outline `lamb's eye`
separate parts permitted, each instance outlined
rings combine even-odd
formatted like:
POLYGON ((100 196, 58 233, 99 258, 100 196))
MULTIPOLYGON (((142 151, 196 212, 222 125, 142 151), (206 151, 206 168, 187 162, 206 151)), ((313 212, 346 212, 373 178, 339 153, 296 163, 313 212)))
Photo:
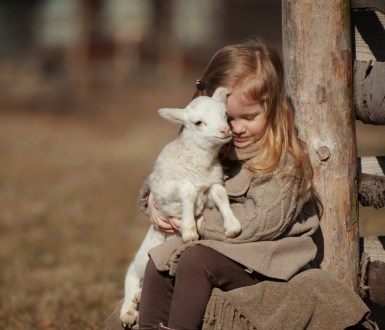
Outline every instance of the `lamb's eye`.
POLYGON ((197 121, 193 124, 195 124, 195 126, 200 126, 204 123, 201 121, 197 121))

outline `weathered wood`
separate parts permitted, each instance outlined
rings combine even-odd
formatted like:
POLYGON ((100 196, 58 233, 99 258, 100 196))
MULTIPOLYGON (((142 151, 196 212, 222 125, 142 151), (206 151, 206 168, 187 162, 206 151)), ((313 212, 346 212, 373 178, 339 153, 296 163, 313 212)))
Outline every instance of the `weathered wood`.
POLYGON ((385 287, 384 283, 385 279, 385 237, 364 237, 364 246, 365 252, 368 256, 370 261, 368 265, 366 277, 366 284, 369 288, 368 293, 368 298, 370 302, 376 305, 376 308, 382 307, 382 311, 384 311, 385 305, 385 287))
MULTIPOLYGON (((353 36, 353 58, 357 60, 370 61, 370 60, 377 61, 385 61, 385 12, 377 10, 380 6, 379 3, 377 7, 364 7, 359 10, 352 10, 353 36)), ((383 3, 381 7, 384 7, 383 3)))
POLYGON ((385 262, 380 261, 376 260, 369 263, 368 268, 368 277, 367 284, 369 287, 369 296, 371 301, 381 305, 385 307, 385 287, 384 283, 385 279, 385 262))
POLYGON ((352 72, 350 18, 350 0, 328 0, 322 1, 302 0, 283 0, 283 50, 286 74, 286 85, 288 94, 293 106, 300 138, 306 142, 315 174, 315 187, 320 197, 324 212, 321 220, 321 224, 324 240, 324 255, 321 267, 342 279, 351 287, 358 291, 359 240, 358 235, 358 207, 356 201, 357 186, 356 181, 356 166, 357 160, 355 130, 355 117, 352 108, 352 72), (323 150, 327 150, 327 157, 323 157, 323 150))
POLYGON ((354 61, 354 106, 357 119, 366 124, 385 125, 385 62, 359 61, 354 61))
POLYGON ((381 176, 385 175, 385 156, 380 156, 374 157, 360 157, 358 160, 357 168, 358 166, 358 172, 362 173, 375 175, 380 176, 381 176))
MULTIPOLYGON (((363 247, 364 251, 361 260, 361 276, 359 290, 360 294, 370 309, 372 314, 372 319, 375 320, 380 328, 385 328, 385 287, 384 283, 385 279, 385 237, 376 237, 363 237, 363 247)), ((358 170, 360 174, 360 182, 363 176, 368 176, 373 175, 373 177, 384 179, 385 169, 385 157, 361 157, 358 162, 358 170)), ((361 200, 364 193, 361 188, 361 183, 359 183, 359 200, 361 200)), ((373 194, 372 190, 368 189, 368 194, 373 194)))
POLYGON ((385 177, 381 176, 369 175, 364 173, 360 173, 358 181, 358 200, 362 206, 369 207, 373 207, 377 209, 385 207, 385 177))
POLYGON ((368 206, 376 208, 381 208, 385 206, 385 157, 362 157, 358 159, 358 166, 357 166, 359 175, 358 184, 358 200, 362 206, 368 206))
POLYGON ((385 287, 384 283, 385 275, 385 262, 374 260, 376 261, 369 262, 367 276, 368 296, 364 300, 367 305, 371 311, 371 317, 376 323, 379 329, 385 329, 385 287))
MULTIPOLYGON (((380 261, 384 263, 385 263, 385 237, 368 236, 363 238, 363 246, 364 250, 368 255, 370 259, 370 261, 380 261)), ((384 279, 385 281, 385 276, 384 279)))
POLYGON ((369 296, 368 295, 369 288, 367 284, 367 275, 368 265, 370 261, 369 255, 365 252, 363 252, 361 256, 360 267, 360 276, 359 287, 359 291, 358 291, 361 298, 365 298, 369 296))
POLYGON ((363 237, 363 243, 364 253, 362 254, 361 265, 361 272, 360 291, 358 291, 364 295, 361 296, 370 309, 371 311, 371 318, 376 321, 377 324, 380 329, 385 329, 385 287, 384 283, 385 279, 385 237, 377 237, 371 236, 369 237, 363 237))
POLYGON ((383 0, 351 0, 351 9, 354 10, 376 10, 385 13, 385 1, 383 0))

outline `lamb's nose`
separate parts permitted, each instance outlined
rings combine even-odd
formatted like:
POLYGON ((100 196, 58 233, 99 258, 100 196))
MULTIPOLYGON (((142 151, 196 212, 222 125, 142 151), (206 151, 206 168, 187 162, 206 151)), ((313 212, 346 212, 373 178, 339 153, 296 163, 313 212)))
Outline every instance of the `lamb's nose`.
POLYGON ((230 127, 226 127, 221 129, 221 133, 223 133, 225 135, 229 135, 231 134, 231 130, 230 127))

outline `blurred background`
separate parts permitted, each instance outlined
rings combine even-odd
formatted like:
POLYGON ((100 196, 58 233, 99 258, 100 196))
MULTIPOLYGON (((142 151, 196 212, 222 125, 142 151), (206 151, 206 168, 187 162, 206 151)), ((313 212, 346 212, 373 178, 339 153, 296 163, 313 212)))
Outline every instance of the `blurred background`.
MULTIPOLYGON (((242 41, 253 35, 259 35, 281 50, 281 0, 12 0, 0 0, 0 329, 103 329, 104 320, 123 296, 123 282, 126 269, 145 233, 149 221, 138 211, 136 204, 138 191, 162 146, 176 136, 179 128, 162 120, 155 111, 162 107, 184 107, 193 96, 195 80, 201 76, 209 60, 218 48, 230 43, 242 41)), ((359 155, 385 155, 384 128, 357 124, 359 155)), ((361 209, 361 235, 385 235, 384 212, 361 209)))

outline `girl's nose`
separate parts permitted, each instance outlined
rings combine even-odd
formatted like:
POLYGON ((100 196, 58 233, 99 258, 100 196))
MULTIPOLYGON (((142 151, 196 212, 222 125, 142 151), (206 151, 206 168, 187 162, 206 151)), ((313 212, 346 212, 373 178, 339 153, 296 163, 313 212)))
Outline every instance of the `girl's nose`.
POLYGON ((231 130, 229 126, 228 127, 224 127, 220 130, 222 134, 226 135, 230 135, 231 134, 231 130))
POLYGON ((231 131, 232 129, 233 134, 241 134, 245 132, 245 127, 239 123, 232 122, 230 125, 231 127, 231 131))

